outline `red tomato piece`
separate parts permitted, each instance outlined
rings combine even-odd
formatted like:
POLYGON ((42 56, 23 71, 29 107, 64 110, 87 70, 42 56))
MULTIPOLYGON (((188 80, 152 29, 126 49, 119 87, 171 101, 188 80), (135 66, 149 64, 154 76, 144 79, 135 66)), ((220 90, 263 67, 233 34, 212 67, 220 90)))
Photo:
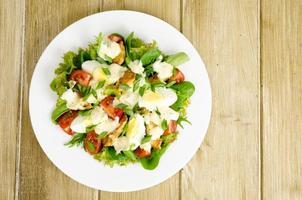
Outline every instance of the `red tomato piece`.
POLYGON ((149 152, 139 147, 135 150, 136 157, 137 156, 141 158, 147 157, 151 155, 151 152, 149 152))
POLYGON ((170 80, 168 81, 176 81, 176 83, 179 83, 184 81, 185 79, 185 77, 183 73, 178 69, 176 69, 176 71, 175 75, 174 75, 168 79, 170 80))
POLYGON ((81 85, 84 86, 88 86, 90 81, 92 77, 92 75, 82 70, 75 70, 71 73, 70 78, 70 80, 74 80, 75 81, 81 85))
POLYGON ((93 131, 88 133, 87 134, 87 135, 84 141, 84 147, 87 152, 93 155, 94 154, 98 154, 96 153, 100 152, 101 148, 102 148, 102 144, 101 139, 98 138, 98 134, 97 134, 93 131))
POLYGON ((69 111, 63 114, 63 115, 59 117, 58 122, 59 125, 67 134, 72 135, 75 133, 71 130, 70 126, 73 120, 78 116, 78 112, 76 111, 69 111))
POLYGON ((176 133, 175 132, 177 128, 177 122, 175 120, 171 120, 168 125, 168 128, 164 131, 163 135, 168 135, 172 133, 176 133))
POLYGON ((115 108, 112 104, 112 103, 114 99, 114 97, 112 96, 108 96, 102 100, 100 104, 101 104, 101 105, 104 110, 108 115, 110 117, 113 119, 116 117, 120 117, 118 118, 121 119, 123 115, 123 110, 119 108, 115 108))

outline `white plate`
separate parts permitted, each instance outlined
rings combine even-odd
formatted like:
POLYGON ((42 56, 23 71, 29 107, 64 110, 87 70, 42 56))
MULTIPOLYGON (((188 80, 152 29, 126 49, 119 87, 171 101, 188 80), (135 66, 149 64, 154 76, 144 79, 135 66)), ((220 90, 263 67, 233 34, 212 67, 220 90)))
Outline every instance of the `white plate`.
POLYGON ((29 98, 29 106, 31 121, 37 140, 48 157, 60 170, 73 179, 83 184, 96 189, 115 192, 140 190, 160 183, 167 179, 179 171, 194 155, 201 143, 206 133, 210 118, 211 110, 211 93, 210 84, 204 64, 197 52, 190 42, 177 30, 167 23, 155 17, 142 13, 130 11, 109 11, 92 15, 84 18, 74 23, 65 29, 52 40, 39 59, 32 77, 29 98), (160 49, 166 53, 175 53, 181 51, 185 52, 190 56, 190 61, 180 67, 183 72, 184 72, 186 79, 194 83, 196 90, 191 99, 191 104, 188 109, 188 117, 193 125, 185 125, 185 129, 181 130, 178 138, 169 148, 161 159, 157 168, 152 171, 145 170, 140 164, 136 164, 127 166, 117 166, 110 168, 95 160, 81 148, 69 148, 62 145, 71 138, 58 127, 51 122, 50 116, 56 102, 57 96, 49 87, 51 81, 54 77, 54 70, 61 60, 64 53, 70 50, 76 50, 80 47, 86 47, 94 38, 100 32, 107 34, 114 32, 120 33, 126 36, 133 31, 139 37, 146 41, 156 40, 160 49))

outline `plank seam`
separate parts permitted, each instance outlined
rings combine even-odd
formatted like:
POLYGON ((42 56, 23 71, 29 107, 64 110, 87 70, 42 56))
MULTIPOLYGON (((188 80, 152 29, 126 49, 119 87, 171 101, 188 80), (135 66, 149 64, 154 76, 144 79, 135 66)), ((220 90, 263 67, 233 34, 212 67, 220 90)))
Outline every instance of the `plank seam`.
POLYGON ((259 147, 260 149, 259 168, 260 173, 258 174, 260 175, 259 180, 259 189, 260 193, 259 198, 262 199, 263 199, 263 152, 263 141, 264 137, 263 132, 263 72, 262 47, 262 21, 263 23, 262 16, 262 0, 259 0, 258 7, 259 5, 258 13, 259 11, 259 18, 257 19, 261 21, 260 22, 258 21, 258 25, 259 29, 258 33, 259 35, 259 39, 258 43, 259 47, 259 65, 260 75, 259 79, 260 83, 260 90, 259 88, 260 98, 259 115, 259 124, 260 128, 259 135, 259 147))
POLYGON ((19 103, 18 110, 19 116, 18 114, 18 119, 17 140, 17 147, 16 156, 15 167, 16 165, 15 172, 15 200, 19 200, 20 176, 20 172, 21 142, 21 133, 22 123, 23 103, 23 85, 24 75, 23 77, 24 69, 23 71, 24 65, 24 59, 25 31, 25 20, 26 14, 25 16, 26 8, 25 1, 21 1, 22 23, 21 36, 20 63, 19 63, 21 68, 20 71, 19 78, 20 82, 19 87, 19 93, 18 101, 19 103))

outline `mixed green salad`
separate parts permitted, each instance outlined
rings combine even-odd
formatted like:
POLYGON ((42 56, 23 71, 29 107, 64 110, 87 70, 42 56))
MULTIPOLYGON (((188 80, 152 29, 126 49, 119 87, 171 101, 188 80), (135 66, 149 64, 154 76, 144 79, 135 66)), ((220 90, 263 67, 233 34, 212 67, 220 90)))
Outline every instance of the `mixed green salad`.
POLYGON ((82 145, 85 151, 92 155, 96 159, 111 166, 115 164, 124 165, 129 163, 140 162, 145 169, 152 170, 158 165, 160 158, 172 142, 176 139, 178 134, 177 127, 182 127, 183 122, 189 122, 186 117, 186 109, 189 104, 189 100, 195 89, 193 84, 185 79, 184 75, 178 67, 190 58, 183 52, 167 55, 160 51, 155 41, 147 43, 137 37, 132 33, 126 38, 116 33, 104 36, 101 32, 91 44, 85 49, 81 48, 76 52, 68 51, 63 57, 63 61, 55 70, 56 77, 51 81, 50 88, 57 93, 58 97, 56 105, 51 117, 53 122, 61 127, 72 138, 65 145, 69 147, 82 145))

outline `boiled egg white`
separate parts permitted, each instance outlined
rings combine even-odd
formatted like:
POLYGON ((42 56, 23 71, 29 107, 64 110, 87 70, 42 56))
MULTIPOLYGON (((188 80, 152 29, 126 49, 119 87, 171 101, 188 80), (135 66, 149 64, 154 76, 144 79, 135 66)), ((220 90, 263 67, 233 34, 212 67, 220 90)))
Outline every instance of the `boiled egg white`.
POLYGON ((89 60, 82 63, 82 68, 84 71, 89 73, 92 74, 97 67, 101 67, 103 65, 98 62, 99 61, 93 60, 89 60))
POLYGON ((126 137, 127 137, 129 141, 129 145, 131 146, 131 149, 135 149, 140 145, 141 141, 145 135, 145 130, 144 119, 141 115, 137 114, 135 114, 130 120, 128 123, 128 127, 126 133, 126 137))
POLYGON ((98 53, 99 57, 104 58, 102 59, 107 60, 106 57, 107 56, 111 58, 112 59, 116 57, 120 54, 121 50, 121 49, 118 43, 115 42, 110 40, 108 37, 104 37, 101 43, 98 53))
POLYGON ((179 113, 172 109, 173 108, 167 107, 163 107, 159 108, 159 110, 161 119, 164 119, 168 121, 173 120, 177 120, 179 117, 179 113))
POLYGON ((84 107, 87 103, 83 101, 83 100, 77 93, 72 91, 72 89, 69 89, 63 93, 61 97, 61 99, 65 100, 66 101, 66 105, 69 109, 74 110, 82 110, 86 108, 84 107))
POLYGON ((165 62, 157 61, 153 64, 153 68, 156 73, 157 71, 157 75, 159 79, 164 81, 171 77, 173 74, 173 66, 170 64, 165 62))
POLYGON ((153 111, 161 107, 168 107, 175 103, 177 99, 177 96, 174 90, 167 88, 161 87, 157 87, 154 92, 151 90, 146 90, 142 97, 140 97, 138 102, 140 107, 144 107, 150 111, 153 111))
POLYGON ((137 74, 142 74, 144 71, 144 69, 141 61, 139 60, 133 60, 135 61, 131 61, 128 65, 128 66, 131 70, 133 72, 137 74))
POLYGON ((117 116, 113 121, 111 118, 107 118, 107 120, 103 121, 95 127, 95 131, 98 135, 99 134, 105 131, 109 133, 115 130, 119 125, 119 119, 117 116))

